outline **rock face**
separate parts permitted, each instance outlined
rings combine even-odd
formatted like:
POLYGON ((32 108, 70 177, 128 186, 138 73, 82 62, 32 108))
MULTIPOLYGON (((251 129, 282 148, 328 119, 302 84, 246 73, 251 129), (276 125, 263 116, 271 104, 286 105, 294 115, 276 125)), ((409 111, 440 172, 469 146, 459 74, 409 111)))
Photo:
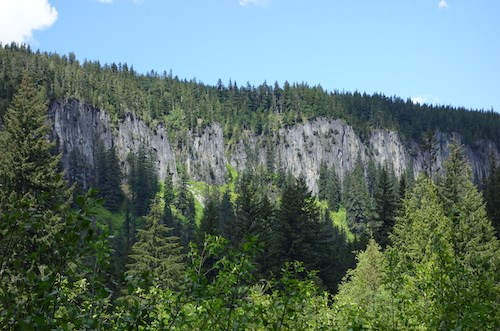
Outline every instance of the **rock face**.
MULTIPOLYGON (((84 188, 90 186, 95 175, 96 158, 95 153, 97 144, 100 140, 105 148, 116 147, 123 169, 127 171, 127 155, 131 152, 136 152, 141 144, 145 144, 152 152, 156 159, 159 176, 163 180, 168 170, 173 174, 174 180, 178 180, 177 163, 184 164, 190 178, 215 184, 223 184, 226 177, 226 165, 230 164, 239 171, 249 168, 266 167, 270 169, 281 169, 295 176, 303 176, 312 192, 316 193, 320 166, 322 162, 335 169, 341 180, 353 169, 358 158, 366 165, 371 158, 379 165, 387 164, 393 168, 398 177, 409 168, 416 174, 422 171, 425 157, 418 144, 414 142, 403 144, 396 132, 380 130, 374 131, 367 141, 363 142, 353 129, 342 120, 319 118, 311 120, 306 123, 280 129, 272 135, 255 135, 251 133, 244 133, 241 140, 230 146, 224 140, 223 131, 220 123, 213 123, 207 126, 200 132, 189 132, 185 144, 174 148, 169 141, 166 130, 160 125, 153 131, 142 121, 130 114, 113 127, 109 116, 104 112, 74 100, 63 102, 56 102, 51 106, 50 115, 54 122, 54 138, 58 141, 63 157, 63 167, 67 173, 75 173, 84 188)), ((475 178, 481 179, 488 172, 488 159, 490 152, 498 156, 500 150, 492 141, 480 140, 473 146, 466 146, 466 153, 471 164, 475 178)), ((452 134, 437 133, 437 150, 436 169, 442 169, 444 160, 449 153, 448 148, 452 134)))
POLYGON ((66 173, 77 173, 77 179, 85 190, 94 182, 97 157, 96 156, 97 145, 101 142, 106 150, 115 145, 124 172, 128 171, 127 157, 130 152, 137 152, 141 144, 145 144, 152 152, 157 164, 157 169, 161 179, 164 179, 168 169, 174 174, 174 180, 177 176, 175 157, 167 137, 166 131, 160 126, 154 131, 148 128, 144 122, 138 119, 132 114, 127 115, 116 127, 112 127, 109 116, 105 112, 81 103, 75 100, 65 102, 56 102, 51 107, 49 113, 54 123, 53 134, 58 143, 62 156, 62 164, 66 173))

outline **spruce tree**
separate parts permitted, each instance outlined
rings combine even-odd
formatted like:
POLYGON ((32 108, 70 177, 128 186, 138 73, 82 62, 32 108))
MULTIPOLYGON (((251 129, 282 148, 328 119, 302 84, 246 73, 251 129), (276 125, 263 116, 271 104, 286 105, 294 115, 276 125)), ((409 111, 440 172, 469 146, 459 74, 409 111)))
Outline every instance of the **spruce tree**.
POLYGON ((326 163, 322 162, 320 166, 318 186, 318 198, 322 200, 327 200, 329 209, 334 211, 338 210, 341 199, 341 185, 340 180, 334 168, 328 168, 326 163))
POLYGON ((490 155, 489 170, 489 174, 486 180, 484 193, 488 215, 496 231, 497 238, 500 238, 500 173, 500 169, 498 165, 496 157, 494 155, 490 155))
POLYGON ((393 228, 398 206, 398 197, 395 188, 395 176, 391 174, 385 165, 379 171, 376 185, 374 193, 375 213, 375 219, 380 226, 374 234, 375 238, 378 240, 382 247, 385 247, 388 243, 388 234, 393 228))
POLYGON ((158 189, 158 177, 153 157, 151 153, 149 153, 145 144, 140 144, 137 154, 129 153, 128 160, 130 168, 128 179, 128 183, 130 187, 132 195, 132 205, 135 216, 143 216, 147 214, 149 210, 149 202, 155 195, 158 189))
POLYGON ((181 252, 182 248, 179 242, 179 238, 170 236, 171 229, 161 223, 164 208, 162 199, 158 193, 152 201, 149 214, 143 217, 144 223, 144 227, 137 230, 136 241, 132 247, 130 257, 131 263, 127 265, 127 275, 131 278, 132 284, 140 284, 145 281, 146 285, 150 284, 158 286, 161 288, 170 288, 178 284, 184 267, 182 262, 183 258, 181 252))
POLYGON ((348 173, 347 177, 344 183, 344 192, 343 196, 344 200, 344 205, 346 206, 348 223, 352 232, 360 238, 372 236, 376 231, 377 233, 380 224, 373 219, 373 210, 372 201, 368 189, 367 183, 365 179, 363 166, 360 158, 358 158, 355 167, 351 173, 348 173))
POLYGON ((213 235, 211 236, 219 235, 219 228, 220 230, 219 219, 218 200, 213 194, 208 196, 205 200, 205 206, 198 230, 198 243, 203 244, 207 235, 213 235))
MULTIPOLYGON (((37 88, 25 73, 21 83, 4 117, 4 127, 0 134, 0 231, 1 235, 0 248, 0 329, 55 329, 56 314, 61 306, 65 306, 66 312, 76 307, 68 300, 61 289, 63 281, 67 289, 73 287, 78 277, 84 277, 86 269, 85 260, 90 251, 89 244, 95 244, 88 213, 94 205, 90 196, 80 197, 73 201, 72 190, 68 188, 59 169, 60 156, 52 154, 55 145, 47 140, 51 130, 47 120, 47 103, 43 101, 37 88), (72 205, 79 207, 78 212, 71 209, 72 205)), ((100 266, 96 261, 94 271, 100 266)))
POLYGON ((499 283, 500 279, 500 249, 499 240, 495 237, 493 227, 487 216, 483 198, 471 181, 471 170, 462 146, 455 141, 449 147, 450 153, 444 164, 445 173, 439 184, 439 188, 442 198, 445 212, 452 222, 452 235, 451 242, 453 250, 453 270, 448 276, 453 281, 453 285, 449 290, 449 298, 447 303, 448 315, 455 316, 456 320, 449 321, 449 328, 456 328, 471 329, 480 322, 485 326, 500 326, 500 318, 497 318, 493 312, 497 311, 500 307, 498 300, 500 293, 499 283))
POLYGON ((256 191, 256 189, 252 182, 254 178, 248 174, 244 174, 240 177, 235 206, 235 216, 234 221, 231 227, 231 235, 230 240, 233 245, 238 245, 246 241, 246 237, 258 235, 257 234, 258 223, 260 222, 260 201, 256 191))
POLYGON ((387 275, 391 294, 394 304, 394 329, 439 329, 441 324, 453 317, 446 315, 447 295, 453 284, 448 275, 452 270, 453 250, 451 242, 452 234, 452 222, 445 214, 436 187, 428 177, 421 177, 417 182, 410 197, 404 200, 401 215, 397 218, 391 238, 392 245, 386 251, 389 268, 387 275))
POLYGON ((273 231, 274 236, 270 257, 274 261, 274 267, 279 269, 286 262, 298 261, 303 262, 305 267, 309 270, 320 270, 320 276, 324 281, 326 286, 333 287, 329 279, 330 273, 330 268, 334 266, 332 241, 333 239, 333 234, 331 222, 326 222, 322 215, 303 178, 290 180, 283 191, 281 198, 281 203, 277 215, 277 219, 273 231))
POLYGON ((391 321, 389 312, 391 308, 391 304, 390 293, 386 287, 386 271, 387 263, 379 245, 371 238, 365 250, 357 254, 357 263, 355 269, 349 270, 339 288, 339 292, 334 296, 334 305, 337 310, 336 318, 338 330, 362 330, 366 329, 377 330, 388 330, 391 321))

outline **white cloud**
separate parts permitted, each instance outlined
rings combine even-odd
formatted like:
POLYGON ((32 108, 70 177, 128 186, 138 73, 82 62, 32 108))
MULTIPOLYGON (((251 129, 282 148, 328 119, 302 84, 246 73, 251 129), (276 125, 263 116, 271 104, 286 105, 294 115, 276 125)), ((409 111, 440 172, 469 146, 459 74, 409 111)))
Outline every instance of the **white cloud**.
POLYGON ((244 7, 247 7, 251 5, 260 6, 264 5, 264 4, 266 0, 239 0, 239 4, 244 7))
POLYGON ((416 97, 411 97, 411 101, 415 104, 424 104, 427 100, 428 99, 427 96, 414 96, 416 97))
POLYGON ((33 31, 46 29, 53 25, 58 16, 57 10, 49 4, 49 0, 20 0, 10 1, 0 0, 0 42, 7 44, 12 42, 21 43, 33 42, 33 31))
POLYGON ((438 7, 441 9, 448 8, 449 6, 446 0, 440 0, 439 4, 438 2, 438 7))

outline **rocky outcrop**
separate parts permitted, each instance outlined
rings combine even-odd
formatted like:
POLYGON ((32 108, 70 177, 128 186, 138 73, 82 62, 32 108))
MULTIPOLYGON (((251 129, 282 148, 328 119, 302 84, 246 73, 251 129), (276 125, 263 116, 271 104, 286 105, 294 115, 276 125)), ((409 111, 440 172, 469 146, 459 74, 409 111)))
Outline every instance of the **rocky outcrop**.
MULTIPOLYGON (((242 139, 229 146, 224 139, 222 127, 217 123, 213 123, 196 132, 188 132, 184 145, 172 147, 169 141, 166 130, 161 126, 151 129, 141 120, 130 114, 113 126, 108 115, 102 111, 74 100, 53 103, 50 113, 54 121, 54 137, 58 140, 60 149, 63 155, 63 167, 68 172, 77 172, 84 187, 90 185, 95 174, 95 153, 97 141, 102 141, 105 148, 116 147, 123 169, 127 170, 126 158, 129 153, 137 151, 141 144, 146 144, 155 156, 159 175, 162 180, 169 168, 177 181, 177 164, 183 164, 189 176, 195 180, 203 181, 215 184, 223 184, 226 178, 226 164, 230 164, 239 171, 249 168, 265 167, 269 169, 281 169, 295 176, 303 176, 311 190, 316 193, 320 166, 323 162, 335 169, 341 179, 354 168, 356 162, 359 158, 365 165, 371 157, 379 165, 386 164, 392 167, 398 177, 408 169, 416 174, 423 169, 425 155, 416 142, 403 143, 396 131, 375 130, 367 140, 363 142, 353 129, 342 120, 317 118, 302 124, 282 128, 271 135, 257 135, 247 132, 242 134, 242 139)), ((498 146, 490 141, 480 140, 473 146, 466 146, 466 152, 476 178, 480 179, 487 173, 489 153, 499 154, 498 146)), ((444 160, 448 154, 448 148, 452 134, 437 133, 437 144, 436 169, 442 169, 444 160)))
POLYGON ((129 169, 126 160, 129 153, 137 152, 141 144, 145 144, 153 154, 160 178, 163 180, 168 170, 173 173, 175 181, 177 177, 176 164, 174 153, 168 140, 167 134, 163 127, 159 126, 155 130, 151 130, 144 122, 136 118, 133 114, 129 114, 116 126, 111 125, 110 118, 105 112, 74 100, 62 102, 56 102, 51 107, 49 113, 54 122, 53 134, 62 153, 62 164, 66 173, 77 173, 77 179, 85 190, 94 182, 97 157, 96 152, 98 143, 102 143, 105 149, 109 149, 114 145, 117 151, 122 168, 125 172, 129 169))

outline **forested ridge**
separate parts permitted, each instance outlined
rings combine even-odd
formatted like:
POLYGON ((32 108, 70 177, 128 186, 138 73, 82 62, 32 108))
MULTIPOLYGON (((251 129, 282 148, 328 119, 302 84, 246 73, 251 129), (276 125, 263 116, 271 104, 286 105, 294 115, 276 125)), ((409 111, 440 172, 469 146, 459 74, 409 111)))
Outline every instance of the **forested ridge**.
POLYGON ((43 87, 43 92, 50 101, 75 98, 104 110, 116 121, 122 118, 129 112, 133 112, 152 126, 162 122, 174 137, 180 140, 186 131, 215 122, 223 124, 225 136, 236 141, 243 130, 251 130, 256 133, 271 132, 283 126, 292 125, 311 118, 319 117, 342 118, 365 138, 372 129, 386 129, 398 131, 402 136, 419 142, 422 132, 430 131, 455 132, 463 136, 465 142, 472 145, 477 139, 490 139, 500 146, 500 115, 491 110, 469 110, 450 106, 420 105, 396 96, 372 95, 356 92, 327 91, 320 86, 310 86, 305 83, 262 83, 259 87, 244 83, 218 81, 214 86, 191 80, 181 79, 166 71, 160 73, 152 71, 145 74, 137 73, 132 66, 122 63, 102 64, 98 61, 77 61, 75 54, 63 55, 51 53, 33 52, 29 47, 13 44, 0 47, 0 84, 0 115, 5 112, 17 88, 24 70, 28 70, 33 80, 43 87))
POLYGON ((390 166, 359 161, 342 182, 333 168, 321 165, 317 196, 313 196, 302 178, 295 178, 277 168, 275 172, 251 169, 240 174, 229 166, 227 182, 220 186, 191 181, 182 165, 178 165, 179 181, 174 181, 169 170, 161 182, 151 151, 145 143, 127 158, 128 172, 123 172, 113 147, 98 146, 94 188, 83 193, 76 183, 65 181, 56 144, 48 140, 51 129, 46 113, 52 101, 73 97, 107 110, 116 122, 128 112, 135 112, 151 125, 161 122, 180 140, 184 131, 215 121, 223 123, 225 136, 233 140, 245 129, 260 133, 318 116, 340 117, 365 134, 376 128, 396 129, 412 140, 431 130, 456 131, 469 140, 490 139, 498 143, 498 114, 415 104, 395 98, 325 91, 305 84, 239 87, 235 84, 211 86, 154 73, 139 75, 125 65, 79 64, 73 55, 65 56, 35 53, 22 46, 1 47, 0 214, 0 329, 113 330, 451 330, 496 330, 500 328, 500 249, 498 240, 500 172, 497 159, 491 157, 490 172, 478 188, 471 182, 471 170, 462 146, 455 140, 441 173, 434 172, 431 156, 422 174, 416 178, 410 171, 397 178, 390 166), (481 133, 468 129, 477 125, 481 133))

